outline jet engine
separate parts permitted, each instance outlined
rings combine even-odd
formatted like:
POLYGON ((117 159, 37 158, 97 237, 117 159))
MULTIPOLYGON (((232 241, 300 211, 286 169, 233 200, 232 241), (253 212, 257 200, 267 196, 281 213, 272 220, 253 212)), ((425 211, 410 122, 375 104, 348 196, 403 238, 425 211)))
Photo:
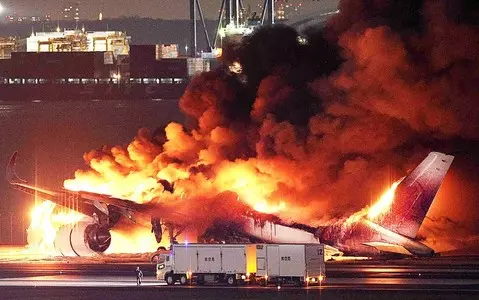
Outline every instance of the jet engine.
POLYGON ((81 221, 73 225, 68 225, 62 226, 58 231, 54 243, 54 248, 64 256, 90 256, 96 253, 102 253, 107 250, 111 242, 111 235, 108 229, 102 227, 98 224, 85 221, 81 221))

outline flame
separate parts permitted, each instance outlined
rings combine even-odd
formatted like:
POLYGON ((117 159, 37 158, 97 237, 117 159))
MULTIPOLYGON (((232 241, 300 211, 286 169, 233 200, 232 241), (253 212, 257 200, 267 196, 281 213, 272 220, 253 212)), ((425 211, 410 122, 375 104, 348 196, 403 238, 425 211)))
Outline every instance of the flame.
POLYGON ((56 208, 56 204, 50 201, 44 201, 34 206, 31 215, 31 224, 27 230, 28 236, 28 246, 33 252, 55 254, 54 243, 57 232, 59 228, 65 225, 71 225, 77 223, 85 216, 80 213, 69 209, 63 208, 60 212, 56 208))
POLYGON ((133 173, 125 177, 121 177, 119 174, 109 173, 113 176, 110 180, 106 181, 100 179, 93 176, 83 176, 76 180, 66 180, 64 183, 64 188, 73 191, 84 191, 102 194, 109 195, 134 201, 139 203, 143 203, 151 201, 155 195, 155 191, 158 187, 158 184, 154 177, 148 177, 141 173, 133 173))
MULTIPOLYGON (((31 253, 54 255, 58 254, 54 247, 54 242, 58 231, 62 226, 73 225, 85 218, 84 214, 65 208, 60 208, 54 203, 50 201, 44 201, 34 206, 31 213, 31 223, 28 229, 28 248, 31 253)), ((112 243, 106 252, 107 254, 116 253, 142 253, 155 251, 159 246, 153 237, 149 228, 135 226, 131 232, 124 232, 120 230, 111 230, 112 239, 112 243)))
MULTIPOLYGON (((283 200, 271 200, 273 194, 277 187, 274 182, 266 175, 261 173, 250 163, 246 161, 238 161, 230 164, 225 164, 219 169, 216 177, 210 181, 206 180, 202 186, 212 194, 227 190, 235 192, 240 200, 259 212, 272 214, 286 210, 287 206, 283 200)), ((88 191, 96 193, 112 195, 140 203, 149 202, 160 194, 164 197, 163 190, 158 187, 157 178, 147 176, 142 172, 133 172, 123 175, 110 169, 111 164, 106 162, 95 162, 95 169, 102 169, 108 180, 98 177, 97 173, 77 172, 75 179, 64 181, 64 188, 73 191, 88 191)), ((39 249, 48 249, 52 251, 56 233, 61 226, 77 222, 84 216, 71 210, 66 213, 54 213, 55 204, 47 200, 35 207, 30 231, 35 237, 32 241, 32 247, 39 249)), ((106 253, 141 253, 155 251, 159 246, 153 237, 150 228, 138 226, 128 231, 112 230, 112 243, 106 253)), ((172 167, 163 169, 156 175, 160 178, 186 179, 192 175, 187 171, 172 167)), ((173 196, 184 199, 186 195, 194 193, 195 186, 191 187, 184 183, 176 186, 173 196)))
POLYGON ((350 216, 346 220, 344 225, 347 226, 360 222, 363 218, 367 217, 368 219, 373 221, 378 219, 389 211, 394 200, 395 192, 397 187, 401 182, 405 178, 402 178, 392 184, 379 198, 376 203, 369 207, 366 207, 350 216))
POLYGON ((391 207, 392 204, 394 199, 396 189, 399 184, 402 180, 403 179, 400 179, 392 184, 390 188, 384 193, 383 194, 375 204, 368 209, 367 215, 368 219, 373 220, 377 219, 382 215, 383 215, 388 212, 391 207))
POLYGON ((152 235, 151 229, 139 226, 128 232, 117 230, 111 230, 110 232, 112 237, 110 246, 105 252, 105 254, 122 253, 142 253, 153 252, 160 246, 156 241, 152 235))
MULTIPOLYGON (((202 187, 212 193, 229 190, 235 192, 240 200, 247 204, 255 210, 264 213, 275 214, 291 209, 286 202, 279 199, 274 199, 274 193, 277 189, 276 183, 268 175, 258 171, 249 161, 239 161, 224 163, 217 171, 216 177, 209 179, 203 178, 204 182, 202 187)), ((149 202, 164 190, 158 191, 157 179, 151 177, 147 177, 142 173, 131 173, 127 175, 109 174, 116 179, 109 181, 96 177, 94 173, 85 173, 80 176, 76 174, 76 180, 65 180, 65 188, 72 190, 84 190, 99 193, 110 194, 141 203, 149 202)), ((68 209, 60 212, 55 211, 56 205, 48 200, 37 205, 32 212, 32 222, 29 229, 29 246, 43 252, 48 251, 54 251, 53 245, 57 231, 62 226, 79 222, 84 216, 77 212, 68 209)), ((153 237, 149 228, 137 226, 128 231, 112 230, 112 243, 106 253, 141 253, 155 251, 159 246, 153 237)), ((346 220, 345 224, 350 225, 359 222, 364 218, 375 220, 388 211, 394 199, 395 191, 402 179, 392 183, 390 188, 382 194, 374 205, 367 207, 352 215, 346 220)), ((185 195, 194 194, 195 185, 191 186, 180 182, 173 192, 174 197, 185 199, 185 195)), ((157 174, 169 174, 169 177, 182 178, 189 178, 189 172, 180 169, 174 170, 165 168, 157 174)))
POLYGON ((213 182, 217 190, 224 191, 228 190, 236 193, 239 197, 239 199, 247 204, 255 210, 262 213, 274 214, 284 211, 287 207, 285 202, 280 200, 274 199, 273 194, 276 189, 277 191, 277 184, 269 176, 258 171, 253 164, 243 161, 238 160, 234 163, 226 164, 221 168, 213 182))

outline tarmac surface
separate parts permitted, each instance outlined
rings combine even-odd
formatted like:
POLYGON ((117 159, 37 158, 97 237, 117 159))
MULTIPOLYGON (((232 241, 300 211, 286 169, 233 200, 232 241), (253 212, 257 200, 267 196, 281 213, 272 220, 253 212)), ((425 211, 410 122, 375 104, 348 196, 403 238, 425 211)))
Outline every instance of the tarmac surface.
POLYGON ((327 263, 327 280, 320 286, 311 286, 300 288, 285 285, 280 288, 276 286, 261 287, 252 285, 231 287, 222 285, 192 286, 167 286, 154 278, 155 265, 151 264, 125 263, 96 263, 92 264, 69 262, 28 262, 0 263, 0 299, 100 299, 104 300, 115 299, 389 299, 479 299, 479 260, 475 258, 453 259, 442 258, 426 260, 372 261, 348 263, 344 262, 327 263), (145 275, 142 285, 138 287, 135 281, 135 267, 139 265, 145 275))

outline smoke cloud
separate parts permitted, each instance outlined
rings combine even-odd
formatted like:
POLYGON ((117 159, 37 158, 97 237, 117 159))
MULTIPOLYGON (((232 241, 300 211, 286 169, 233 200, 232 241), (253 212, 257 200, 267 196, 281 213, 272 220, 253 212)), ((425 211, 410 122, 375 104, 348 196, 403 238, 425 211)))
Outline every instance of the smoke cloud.
MULTIPOLYGON (((469 167, 453 185, 468 189, 466 194, 452 196, 442 188, 431 210, 434 214, 421 234, 434 236, 433 244, 438 245, 440 228, 463 227, 461 237, 478 234, 479 228, 465 225, 471 217, 477 225, 478 216, 467 212, 446 218, 451 201, 456 201, 455 206, 470 205, 477 208, 476 197, 478 189, 468 176, 477 170, 479 158, 472 150, 477 148, 479 137, 479 46, 478 7, 471 1, 434 1, 342 0, 340 4, 341 13, 334 17, 325 28, 308 30, 300 35, 294 29, 280 25, 261 28, 238 44, 224 49, 223 66, 193 78, 179 104, 188 120, 183 124, 172 123, 153 134, 143 129, 128 147, 107 147, 85 154, 88 170, 77 171, 74 179, 65 181, 65 187, 101 192, 148 203, 151 209, 168 207, 205 228, 220 220, 232 218, 242 211, 250 209, 274 214, 285 220, 313 225, 323 225, 348 216, 373 202, 391 182, 403 176, 432 150, 454 154, 469 167), (235 62, 243 66, 240 74, 230 72, 228 66, 235 62), (161 179, 174 184, 174 192, 166 191, 161 179)), ((462 171, 453 166, 446 180, 462 171)))

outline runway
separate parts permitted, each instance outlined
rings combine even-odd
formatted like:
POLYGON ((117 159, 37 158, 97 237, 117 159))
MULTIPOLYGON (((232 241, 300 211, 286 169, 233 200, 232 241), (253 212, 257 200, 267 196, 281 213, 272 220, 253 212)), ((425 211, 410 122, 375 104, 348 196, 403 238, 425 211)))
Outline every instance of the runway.
MULTIPOLYGON (((413 290, 418 288, 427 286, 428 290, 435 290, 440 291, 453 289, 457 291, 472 291, 479 292, 479 279, 427 279, 407 278, 403 279, 389 278, 328 278, 327 282, 319 286, 315 285, 296 289, 343 289, 366 290, 374 289, 393 290, 397 289, 406 290, 413 290)), ((83 276, 71 275, 45 276, 6 278, 0 279, 0 287, 9 287, 13 286, 30 287, 107 287, 111 288, 118 287, 136 287, 136 282, 132 271, 132 276, 83 276)), ((183 286, 177 285, 173 287, 167 286, 166 283, 157 281, 155 277, 151 276, 146 276, 142 283, 142 287, 154 287, 171 289, 192 288, 204 288, 206 287, 193 285, 187 286, 183 286)), ((258 289, 256 285, 237 286, 233 287, 217 284, 219 285, 212 285, 205 288, 228 289, 258 289)), ((277 289, 276 285, 267 287, 277 289)), ((280 288, 292 288, 294 287, 283 286, 280 288)))
POLYGON ((474 299, 479 296, 479 275, 478 260, 472 259, 451 261, 443 260, 413 261, 387 261, 344 263, 327 263, 327 279, 323 285, 298 288, 284 285, 279 289, 275 286, 262 287, 256 286, 244 286, 230 287, 222 285, 198 286, 168 286, 156 280, 154 276, 155 265, 151 264, 115 263, 106 264, 102 263, 87 264, 83 263, 53 262, 7 263, 0 264, 0 299, 126 299, 281 299, 444 299, 474 299), (134 269, 139 265, 145 275, 143 283, 140 287, 136 286, 134 269))
POLYGON ((321 286, 299 288, 283 286, 280 290, 274 286, 265 287, 251 286, 232 287, 224 286, 178 286, 172 287, 160 284, 153 278, 147 278, 141 286, 137 287, 134 278, 128 277, 81 277, 49 278, 45 277, 8 279, 2 279, 0 283, 1 288, 0 299, 99 299, 103 300, 116 299, 386 299, 390 300, 397 299, 476 299, 479 294, 478 282, 453 282, 429 280, 412 283, 379 283, 377 279, 370 282, 352 279, 333 280, 321 286))

